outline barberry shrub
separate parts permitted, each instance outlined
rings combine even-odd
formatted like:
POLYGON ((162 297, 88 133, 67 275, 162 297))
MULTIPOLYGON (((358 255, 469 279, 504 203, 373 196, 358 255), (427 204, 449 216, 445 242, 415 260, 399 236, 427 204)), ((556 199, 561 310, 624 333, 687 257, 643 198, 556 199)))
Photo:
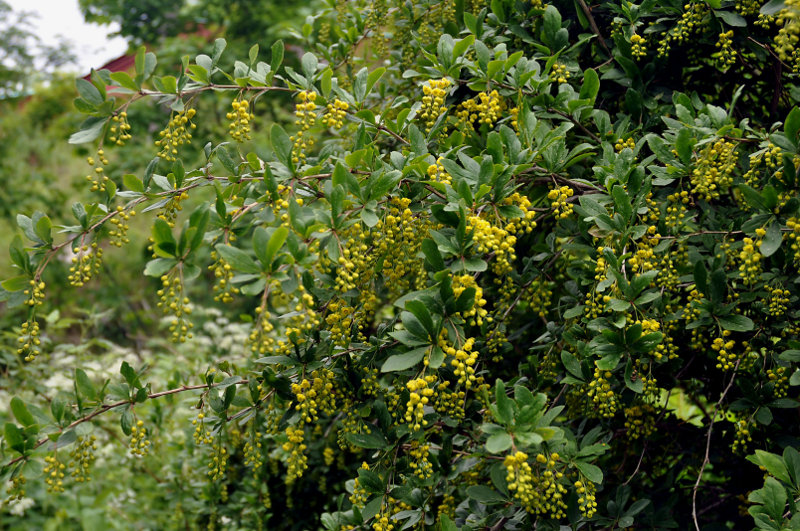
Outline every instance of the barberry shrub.
POLYGON ((244 347, 221 352, 198 380, 185 375, 158 379, 159 371, 123 361, 116 381, 93 381, 81 366, 74 367, 74 393, 32 395, 21 380, 2 439, 9 504, 39 481, 56 497, 91 478, 96 452, 120 426, 129 456, 170 472, 169 492, 193 488, 170 508, 175 528, 425 529, 689 528, 798 529, 800 484, 796 385, 800 384, 800 207, 800 113, 796 80, 800 7, 796 1, 604 2, 591 9, 584 1, 334 1, 302 28, 304 54, 285 66, 283 42, 268 43, 270 62, 261 61, 258 44, 228 72, 219 66, 226 42, 218 39, 211 54, 184 59, 178 76, 153 77, 156 55, 139 51, 134 75, 98 71, 78 82, 76 108, 90 115, 72 143, 93 143, 86 202, 74 204, 75 221, 56 232, 44 213, 17 217, 25 239, 15 238, 9 254, 19 274, 1 283, 8 303, 24 305, 27 317, 16 331, 18 365, 53 362, 45 270, 61 252, 74 251, 69 283, 84 289, 102 280, 103 248, 127 244, 130 217, 147 218, 151 236, 145 275, 153 278, 154 312, 165 315, 165 332, 187 358, 212 346, 199 340, 210 306, 245 328, 244 347), (115 146, 141 134, 126 121, 147 98, 165 106, 164 128, 154 140, 153 159, 141 173, 110 177, 115 146), (226 93, 230 138, 196 138, 195 125, 205 120, 202 92, 226 93), (258 105, 294 99, 293 121, 266 123, 258 105), (184 436, 161 441, 175 417, 188 423, 184 436), (190 144, 202 147, 201 162, 183 154, 190 144), (200 468, 175 465, 191 457, 200 468))

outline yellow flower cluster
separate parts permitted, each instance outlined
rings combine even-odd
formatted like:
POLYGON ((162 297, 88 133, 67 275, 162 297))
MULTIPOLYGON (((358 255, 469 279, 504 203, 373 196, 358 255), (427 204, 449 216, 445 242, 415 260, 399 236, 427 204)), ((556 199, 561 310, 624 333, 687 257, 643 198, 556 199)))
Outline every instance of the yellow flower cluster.
POLYGON ((589 383, 586 395, 593 405, 593 409, 600 417, 610 418, 615 415, 619 405, 619 402, 609 382, 613 374, 609 371, 602 371, 598 368, 595 368, 593 378, 589 383))
POLYGON ((510 454, 505 457, 504 464, 507 473, 506 478, 509 490, 513 492, 514 496, 527 511, 534 512, 534 500, 536 496, 532 469, 528 461, 528 455, 523 452, 519 451, 512 455, 510 454))
POLYGON ((439 345, 447 356, 451 358, 450 364, 454 367, 454 374, 458 379, 457 383, 464 386, 466 389, 470 389, 476 381, 475 372, 475 368, 478 358, 478 352, 473 350, 474 342, 474 338, 468 338, 458 350, 440 337, 439 345))
POLYGON ((550 79, 560 84, 567 83, 569 78, 570 78, 570 74, 565 64, 558 62, 553 64, 552 70, 550 74, 550 79))
POLYGON ((91 246, 87 245, 80 246, 71 260, 71 265, 69 271, 68 280, 70 284, 76 287, 81 287, 92 278, 95 274, 99 273, 102 261, 103 249, 99 248, 96 242, 92 242, 91 246))
POLYGON ((260 470, 263 465, 262 452, 261 432, 253 431, 250 440, 246 442, 243 448, 244 465, 252 468, 254 477, 257 478, 260 470))
POLYGON ((444 184, 452 184, 452 178, 445 170, 441 163, 443 157, 439 157, 435 163, 428 166, 427 170, 427 174, 432 181, 440 182, 444 184))
POLYGON ((698 156, 698 160, 691 174, 692 194, 709 201, 720 197, 720 193, 728 190, 733 182, 733 173, 737 160, 735 152, 736 144, 720 138, 715 142, 706 146, 698 156))
POLYGON ((26 482, 26 478, 20 474, 10 479, 6 492, 8 496, 3 503, 7 504, 11 501, 20 500, 25 497, 26 493, 24 486, 26 482))
POLYGON ((791 292, 787 289, 783 289, 780 287, 770 288, 769 313, 772 316, 778 317, 784 315, 787 309, 790 299, 791 292))
POLYGON ((719 337, 715 338, 711 345, 712 350, 717 351, 717 368, 725 371, 732 370, 736 364, 737 354, 732 352, 735 346, 735 340, 725 340, 724 337, 728 337, 731 331, 725 330, 722 333, 723 337, 719 337))
POLYGON ((411 199, 394 197, 390 200, 390 204, 387 214, 383 220, 379 220, 373 229, 373 233, 380 236, 375 239, 374 251, 369 255, 384 257, 381 272, 384 276, 384 283, 390 291, 390 298, 407 293, 409 289, 422 289, 427 279, 423 261, 417 259, 416 255, 420 251, 422 242, 426 237, 432 225, 422 213, 415 213, 410 210, 411 199))
POLYGON ((122 146, 128 140, 132 138, 130 134, 131 126, 127 119, 127 111, 121 111, 120 113, 112 117, 112 124, 109 129, 110 135, 109 140, 119 146, 122 146))
POLYGON ((755 230, 757 236, 756 241, 746 236, 743 240, 743 245, 738 257, 740 262, 739 270, 740 276, 748 286, 756 283, 760 277, 762 266, 762 255, 759 250, 761 244, 766 233, 762 227, 755 230))
POLYGON ((229 303, 233 301, 233 296, 239 294, 239 288, 235 287, 231 282, 234 276, 233 268, 215 251, 211 251, 211 258, 213 262, 208 268, 214 275, 216 281, 212 289, 214 293, 214 300, 223 303, 229 303))
POLYGON ((292 155, 294 164, 300 164, 306 162, 307 154, 314 145, 314 138, 307 134, 316 122, 316 110, 317 106, 315 102, 317 97, 316 92, 303 90, 297 94, 299 101, 295 106, 295 124, 300 128, 295 135, 290 138, 293 143, 292 155))
POLYGON ((357 319, 359 316, 356 309, 343 300, 338 299, 328 303, 328 314, 325 320, 329 327, 331 338, 335 345, 345 347, 349 344, 354 325, 361 327, 361 319, 357 319))
POLYGON ((91 156, 87 157, 87 163, 93 168, 92 173, 86 176, 86 180, 92 184, 91 191, 106 191, 106 184, 109 180, 109 177, 105 173, 105 166, 109 164, 109 160, 105 156, 105 151, 100 147, 97 151, 96 157, 91 156))
POLYGON ((182 273, 178 267, 174 269, 161 277, 162 288, 157 291, 160 301, 156 304, 166 314, 171 314, 173 317, 169 328, 173 342, 184 342, 192 337, 191 330, 194 324, 187 320, 192 311, 189 304, 189 300, 184 293, 184 287, 182 273))
POLYGON ((419 440, 415 440, 410 443, 409 454, 409 466, 412 470, 414 475, 423 480, 430 478, 432 476, 433 470, 432 464, 427 457, 429 457, 430 445, 424 442, 420 442, 419 440))
POLYGON ((736 62, 736 56, 732 46, 733 29, 728 31, 720 33, 718 43, 717 41, 716 46, 719 50, 713 53, 711 56, 716 62, 720 70, 725 70, 736 62))
POLYGON ((326 111, 322 119, 323 123, 328 127, 338 129, 342 128, 344 124, 344 119, 349 108, 348 103, 336 98, 326 106, 326 111))
POLYGON ((674 233, 680 230, 688 216, 688 210, 686 206, 690 200, 688 191, 674 192, 666 198, 668 202, 665 213, 665 225, 674 233))
POLYGON ((732 452, 741 455, 747 452, 749 444, 752 443, 752 435, 750 429, 749 419, 742 418, 734 422, 736 430, 734 436, 734 440, 731 446, 732 452))
POLYGON ((414 379, 408 382, 406 386, 409 391, 409 398, 406 409, 405 419, 413 431, 419 430, 429 424, 424 418, 424 407, 429 404, 430 400, 434 395, 434 390, 429 385, 435 382, 436 376, 430 375, 426 377, 414 379))
POLYGON ((766 371, 768 380, 773 384, 773 396, 776 398, 784 398, 787 396, 789 383, 789 378, 786 367, 778 366, 773 369, 769 369, 766 371))
POLYGON ((494 253, 493 271, 499 275, 512 271, 511 263, 517 258, 514 247, 516 243, 516 237, 500 226, 494 225, 481 217, 472 214, 467 220, 467 231, 472 231, 473 245, 475 252, 480 255, 494 253))
POLYGON ((519 231, 523 231, 529 233, 538 226, 535 220, 537 213, 532 208, 532 204, 528 197, 517 192, 503 199, 502 204, 507 205, 513 205, 519 208, 523 213, 522 217, 513 219, 504 226, 505 230, 511 234, 515 234, 519 231))
POLYGON ((129 444, 129 450, 131 455, 137 457, 141 457, 145 456, 149 453, 149 449, 151 445, 151 441, 147 437, 147 431, 142 420, 138 420, 135 425, 131 426, 131 434, 129 444))
POLYGON ((647 55, 646 42, 645 38, 638 34, 634 33, 630 39, 631 49, 631 53, 634 59, 639 59, 644 57, 647 55))
POLYGON ((94 453, 97 449, 96 435, 78 437, 74 446, 70 453, 71 460, 68 467, 72 468, 71 475, 79 484, 90 480, 90 469, 96 458, 94 453))
POLYGON ((27 321, 22 323, 20 335, 17 339, 19 346, 17 350, 18 355, 24 355, 24 360, 27 362, 33 361, 40 352, 41 341, 39 337, 40 329, 38 322, 33 318, 29 318, 27 321))
POLYGON ((125 208, 120 205, 116 207, 117 215, 108 221, 115 227, 109 230, 109 244, 117 247, 121 247, 125 244, 129 243, 130 241, 127 235, 129 228, 128 220, 136 215, 136 211, 132 209, 130 210, 125 210, 125 208))
POLYGON ((422 86, 423 92, 422 104, 419 116, 424 121, 426 128, 426 133, 430 131, 440 116, 446 112, 445 100, 452 82, 446 78, 430 80, 422 86))
POLYGON ((464 409, 466 393, 462 390, 457 390, 450 391, 449 388, 450 383, 447 379, 439 382, 436 392, 436 401, 433 408, 440 414, 445 416, 449 416, 454 419, 459 420, 464 418, 465 413, 464 409))
POLYGON ((196 125, 191 121, 196 113, 196 109, 190 108, 190 109, 174 113, 171 117, 167 125, 159 134, 159 139, 155 141, 155 145, 160 148, 158 156, 167 161, 175 161, 178 153, 178 147, 185 144, 191 143, 192 135, 191 131, 196 130, 196 125))
POLYGON ((793 256, 795 264, 800 264, 800 218, 792 217, 786 220, 786 224, 790 231, 787 236, 790 242, 790 248, 793 252, 793 256))
POLYGON ((205 416, 203 412, 199 412, 196 419, 192 419, 192 423, 195 427, 193 438, 196 445, 208 444, 212 444, 212 436, 210 431, 206 428, 204 420, 205 416))
POLYGON ((658 57, 666 57, 673 42, 680 44, 686 42, 691 34, 702 25, 703 19, 707 12, 705 3, 699 2, 691 2, 683 6, 684 11, 674 28, 664 36, 659 47, 658 52, 658 57))
POLYGON ((560 457, 556 452, 552 453, 549 458, 542 454, 537 454, 536 461, 539 466, 543 465, 543 470, 534 475, 533 471, 528 461, 528 454, 518 451, 505 457, 504 464, 507 474, 508 487, 523 508, 530 513, 544 516, 555 519, 559 519, 565 517, 567 505, 564 500, 567 490, 559 481, 564 478, 564 473, 556 468, 560 457))
POLYGON ((635 149, 636 143, 633 137, 630 137, 624 140, 620 138, 615 144, 615 149, 617 153, 621 152, 622 150, 627 148, 633 150, 635 149))
POLYGON ((797 44, 800 39, 800 0, 785 0, 783 9, 778 12, 776 19, 776 23, 780 28, 774 42, 775 50, 782 61, 792 64, 796 71, 798 64, 797 44))
POLYGON ((568 202, 569 198, 573 196, 574 192, 572 188, 568 186, 562 186, 557 189, 550 190, 547 197, 551 202, 551 206, 553 209, 553 214, 557 220, 562 220, 568 218, 573 212, 573 206, 568 202))
POLYGON ((759 11, 763 3, 761 0, 736 0, 735 5, 736 11, 745 16, 751 16, 759 14, 759 11))
POLYGON ((645 439, 651 435, 655 429, 656 410, 651 404, 645 403, 630 405, 624 409, 625 425, 628 437, 633 440, 641 438, 645 439))
POLYGON ((627 261, 631 271, 640 272, 648 271, 657 268, 656 255, 653 248, 659 243, 661 236, 657 231, 656 225, 650 225, 641 239, 636 242, 636 250, 633 255, 627 261))
POLYGON ((336 412, 336 406, 333 382, 335 378, 332 372, 327 369, 319 369, 312 372, 310 378, 304 378, 298 383, 292 383, 291 388, 297 401, 296 408, 300 413, 303 421, 309 423, 317 421, 320 413, 331 415, 336 412))
POLYGON ((460 123, 472 125, 477 121, 478 126, 483 125, 491 126, 500 119, 505 106, 504 102, 496 90, 479 93, 475 98, 466 100, 462 103, 457 113, 460 123))
POLYGON ((248 101, 239 99, 234 99, 231 103, 231 112, 226 113, 226 118, 231 122, 229 125, 229 133, 234 140, 240 143, 251 138, 251 131, 250 122, 255 116, 249 111, 250 105, 248 101))
POLYGON ((47 492, 52 493, 57 493, 64 492, 63 480, 65 476, 64 470, 67 466, 58 460, 57 455, 45 456, 45 466, 43 470, 47 487, 47 492))
POLYGON ((162 208, 157 217, 166 221, 171 228, 174 228, 178 213, 183 210, 182 201, 188 199, 188 192, 184 190, 183 192, 173 194, 168 201, 162 208))
POLYGON ((315 304, 313 296, 306 291, 304 286, 301 283, 298 287, 299 294, 292 304, 287 304, 287 308, 292 310, 290 317, 284 319, 285 326, 284 339, 278 340, 276 351, 279 354, 287 354, 295 345, 299 345, 305 343, 310 331, 320 324, 320 317, 316 310, 315 304))
POLYGON ((578 497, 579 510, 587 518, 592 518, 596 512, 597 508, 596 497, 596 487, 593 482, 586 480, 579 480, 574 483, 578 497))
POLYGON ((468 320, 469 324, 475 326, 481 326, 488 313, 488 311, 483 307, 487 304, 487 300, 483 296, 483 290, 472 275, 466 274, 453 276, 452 281, 452 287, 455 298, 458 298, 464 290, 471 287, 475 289, 474 306, 461 314, 464 319, 468 320))
MULTIPOLYGON (((369 492, 364 487, 360 485, 358 477, 356 477, 354 481, 353 491, 349 499, 353 506, 358 508, 363 509, 369 497, 369 492)), ((365 470, 369 470, 370 468, 367 462, 362 462, 361 469, 365 470)))
POLYGON ((207 474, 210 480, 215 481, 223 478, 226 471, 229 455, 227 450, 220 441, 219 443, 214 443, 211 448, 212 456, 208 466, 207 474))
POLYGON ((298 424, 300 425, 287 427, 285 431, 287 442, 282 445, 282 449, 290 454, 287 463, 287 472, 285 480, 286 485, 290 485, 300 478, 308 467, 305 452, 307 446, 304 442, 304 430, 302 424, 298 424))

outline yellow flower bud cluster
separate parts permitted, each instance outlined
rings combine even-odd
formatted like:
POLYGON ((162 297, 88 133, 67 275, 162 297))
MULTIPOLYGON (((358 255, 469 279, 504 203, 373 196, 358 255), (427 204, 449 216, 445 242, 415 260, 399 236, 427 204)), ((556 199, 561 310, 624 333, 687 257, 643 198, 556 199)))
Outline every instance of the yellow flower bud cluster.
POLYGON ((131 126, 127 119, 127 111, 122 111, 112 117, 112 123, 109 129, 110 137, 109 135, 109 140, 119 146, 122 146, 128 140, 132 138, 130 134, 131 126))
POLYGON ((254 478, 258 478, 259 473, 263 465, 262 450, 262 433, 254 430, 251 433, 251 438, 245 444, 243 448, 244 465, 252 468, 254 478))
POLYGON ((458 379, 457 384, 462 385, 467 389, 470 389, 476 381, 475 372, 475 368, 478 358, 478 352, 473 351, 474 343, 474 338, 468 338, 458 350, 453 346, 448 344, 443 338, 439 338, 439 345, 450 360, 450 364, 454 367, 454 374, 458 379))
POLYGON ((95 453, 97 449, 96 436, 92 435, 90 436, 82 436, 78 437, 74 446, 70 453, 71 460, 68 465, 72 469, 71 476, 79 483, 85 482, 90 480, 90 469, 96 458, 95 453))
POLYGON ((511 263, 516 260, 515 246, 517 238, 502 227, 493 224, 479 216, 472 215, 467 218, 467 231, 472 231, 473 249, 479 255, 494 253, 493 271, 499 275, 510 272, 512 268, 511 263))
POLYGON ((13 501, 20 500, 25 497, 26 493, 24 486, 26 482, 25 476, 20 474, 10 479, 9 484, 6 491, 7 497, 4 502, 5 505, 13 501))
POLYGON ((375 517, 372 526, 373 531, 393 531, 395 527, 390 518, 392 516, 389 512, 389 506, 383 506, 380 512, 375 517))
POLYGON ((513 454, 509 454, 504 460, 509 491, 513 492, 514 497, 527 512, 555 519, 563 518, 567 507, 564 499, 567 489, 558 481, 564 477, 564 473, 556 469, 560 456, 554 452, 549 458, 540 453, 536 457, 536 461, 539 466, 544 465, 543 470, 534 474, 526 453, 518 451, 513 454))
POLYGON ((192 132, 197 126, 191 121, 196 113, 195 109, 191 108, 182 111, 173 113, 167 125, 159 134, 159 139, 155 141, 155 145, 160 148, 158 156, 167 161, 175 161, 178 153, 178 147, 185 144, 191 143, 192 137, 192 132))
POLYGON ((168 201, 162 208, 157 217, 167 222, 170 227, 174 228, 178 213, 183 210, 182 201, 188 199, 188 192, 184 190, 183 192, 173 194, 168 201))
POLYGON ((692 33, 701 27, 705 16, 707 12, 705 3, 701 2, 691 2, 683 6, 684 11, 674 28, 667 33, 661 41, 658 51, 658 57, 666 57, 673 42, 680 44, 687 42, 692 33))
POLYGON ((796 69, 797 67, 797 44, 800 39, 800 0, 786 0, 783 8, 778 13, 776 17, 776 23, 780 28, 774 40, 774 47, 777 54, 782 61, 789 63, 796 69))
POLYGON ((192 419, 192 425, 196 427, 193 434, 193 438, 196 445, 208 444, 212 444, 212 436, 210 431, 205 425, 205 415, 201 410, 195 419, 192 419))
POLYGON ((334 391, 334 385, 335 375, 328 369, 319 369, 312 372, 310 378, 304 378, 298 383, 292 383, 291 388, 297 402, 295 407, 300 412, 302 421, 309 423, 317 421, 320 413, 331 415, 336 412, 336 395, 334 391))
POLYGON ((736 11, 745 16, 751 16, 758 15, 761 7, 763 3, 762 0, 736 0, 735 5, 736 11))
POLYGON ((515 192, 502 200, 502 204, 507 205, 512 205, 518 207, 523 213, 521 217, 517 218, 512 218, 504 227, 508 233, 515 234, 519 231, 523 231, 530 234, 537 226, 535 219, 537 214, 535 210, 533 210, 531 202, 528 197, 517 192, 515 192))
POLYGON ((452 287, 454 295, 456 299, 462 294, 464 290, 471 287, 475 289, 474 306, 460 315, 473 326, 481 326, 489 311, 484 308, 488 301, 483 296, 483 289, 472 275, 468 274, 462 275, 454 275, 452 278, 452 287))
POLYGON ((657 269, 658 263, 657 257, 653 249, 659 243, 661 236, 657 231, 656 225, 650 225, 644 235, 636 243, 636 252, 627 261, 631 271, 642 272, 657 269))
POLYGON ((784 398, 787 396, 789 383, 789 378, 786 367, 779 366, 772 369, 766 370, 768 379, 774 385, 773 390, 773 396, 776 398, 784 398))
POLYGON ((41 341, 39 337, 40 329, 38 322, 34 318, 30 318, 22 323, 19 337, 17 339, 19 346, 17 350, 17 355, 24 355, 24 360, 27 362, 33 361, 40 352, 41 341))
POLYGON ((509 109, 509 114, 511 119, 510 121, 511 125, 515 132, 519 132, 519 124, 518 120, 519 114, 519 107, 515 106, 509 109))
MULTIPOLYGON (((369 492, 364 487, 360 485, 358 477, 355 477, 353 491, 349 499, 353 506, 358 508, 363 509, 369 497, 369 492)), ((365 470, 369 470, 370 468, 367 462, 362 462, 361 469, 365 470)))
POLYGON ((432 181, 441 182, 441 183, 451 185, 452 183, 452 177, 445 170, 441 163, 443 158, 439 157, 435 163, 428 166, 427 170, 427 174, 432 181))
POLYGON ((440 116, 446 112, 445 100, 447 96, 449 88, 452 84, 450 80, 446 78, 440 79, 432 79, 422 86, 423 92, 422 105, 419 114, 420 119, 424 121, 426 128, 426 133, 430 131, 440 116))
POLYGON ((286 427, 285 434, 288 440, 282 445, 282 449, 290 454, 287 461, 287 471, 285 479, 286 486, 291 485, 304 474, 304 472, 308 467, 305 452, 307 446, 304 442, 304 431, 302 423, 295 426, 286 427))
MULTIPOLYGON (((735 344, 735 340, 727 340, 721 337, 717 337, 712 342, 711 347, 717 354, 717 368, 726 371, 731 370, 735 367, 738 356, 733 351, 735 344)), ((725 337, 730 336, 730 331, 725 330, 721 333, 725 337)))
POLYGON ((369 255, 383 258, 383 266, 380 271, 384 278, 384 284, 389 290, 389 298, 398 297, 413 289, 423 289, 427 280, 427 274, 424 268, 424 262, 415 258, 421 248, 421 243, 427 236, 432 225, 424 214, 412 212, 410 208, 411 200, 407 198, 392 197, 387 214, 383 220, 379 220, 373 229, 374 251, 369 255))
POLYGON ((173 342, 183 342, 193 337, 191 330, 194 324, 187 320, 192 311, 185 293, 181 268, 175 268, 167 274, 161 275, 162 288, 156 292, 160 299, 157 305, 165 314, 171 314, 173 317, 170 323, 169 330, 171 333, 171 338, 173 342))
POLYGON ((689 204, 690 198, 688 191, 682 191, 673 193, 667 197, 667 204, 665 216, 665 224, 673 233, 677 233, 682 227, 684 223, 689 217, 687 206, 689 204))
POLYGON ((317 93, 313 91, 308 91, 304 90, 299 92, 297 96, 299 101, 295 106, 295 125, 300 128, 291 139, 293 143, 292 157, 293 162, 298 165, 305 162, 308 154, 315 142, 314 138, 309 135, 309 130, 316 124, 316 112, 317 106, 315 102, 317 97, 317 93))
POLYGON ((462 103, 457 115, 461 123, 472 125, 477 121, 478 127, 481 125, 486 125, 490 127, 501 118, 502 112, 505 108, 505 104, 496 89, 491 91, 479 93, 476 98, 467 100, 462 103))
POLYGON ((800 218, 792 217, 786 220, 786 224, 790 231, 787 235, 790 243, 790 248, 792 251, 795 264, 800 264, 800 218))
POLYGON ((214 275, 216 281, 212 289, 214 293, 214 300, 223 303, 229 303, 233 301, 233 296, 239 294, 239 289, 230 282, 234 276, 233 268, 215 251, 211 251, 211 258, 213 262, 208 268, 214 275))
POLYGON ((105 166, 109 164, 109 160, 105 156, 105 151, 100 147, 97 151, 96 157, 91 156, 87 157, 87 162, 92 168, 92 172, 86 176, 86 180, 92 184, 91 191, 106 191, 106 184, 109 180, 109 177, 105 173, 105 166))
POLYGON ((250 111, 250 105, 248 101, 240 99, 234 99, 231 103, 231 111, 226 114, 226 119, 230 121, 229 128, 229 133, 234 140, 240 143, 251 138, 251 131, 250 122, 255 117, 250 111))
POLYGON ((432 374, 426 377, 414 379, 408 382, 406 386, 409 391, 409 398, 406 409, 405 419, 412 430, 417 431, 428 425, 428 422, 424 418, 424 407, 429 404, 430 400, 434 395, 434 389, 428 386, 434 383, 436 379, 432 374))
POLYGON ((208 469, 207 474, 210 480, 214 481, 222 479, 224 476, 226 471, 229 454, 227 450, 221 442, 212 444, 211 451, 211 459, 208 465, 208 469))
POLYGON ((703 148, 699 155, 695 166, 691 173, 692 193, 702 199, 709 201, 720 197, 720 192, 727 192, 733 182, 733 172, 736 166, 737 160, 735 152, 736 145, 722 138, 703 148))
POLYGON ((328 127, 338 129, 342 128, 344 124, 344 119, 349 108, 348 103, 337 98, 336 98, 326 106, 326 111, 322 119, 323 123, 328 127))
POLYGON ((423 441, 415 440, 410 443, 410 447, 408 452, 409 458, 409 466, 412 470, 415 476, 422 480, 426 480, 432 476, 433 470, 432 464, 429 460, 430 445, 423 441))
POLYGON ((720 33, 718 42, 716 44, 718 51, 714 52, 711 56, 715 61, 720 70, 726 70, 736 62, 736 55, 732 46, 733 29, 720 33))
POLYGON ((616 413, 619 406, 619 402, 609 382, 613 374, 609 371, 602 371, 598 368, 595 368, 593 378, 589 383, 586 395, 593 405, 592 409, 598 417, 612 418, 616 413))
POLYGON ((780 287, 774 287, 769 289, 770 293, 769 304, 769 315, 777 317, 784 315, 787 309, 790 299, 791 292, 787 289, 783 289, 780 287))
POLYGON ((69 271, 68 280, 71 285, 77 287, 81 287, 92 278, 95 274, 99 273, 102 261, 103 249, 99 248, 95 241, 90 245, 83 245, 77 248, 76 253, 71 260, 71 265, 69 271))
POLYGON ((45 466, 43 470, 47 487, 47 492, 52 493, 59 493, 64 492, 63 480, 65 476, 65 472, 66 465, 60 462, 55 454, 52 456, 45 456, 45 466))
POLYGON ((125 208, 120 205, 116 207, 117 215, 108 221, 115 227, 109 230, 109 244, 119 248, 130 241, 127 235, 129 228, 128 220, 136 215, 136 211, 132 209, 130 210, 125 210, 125 208))
POLYGON ((615 144, 615 149, 618 154, 624 149, 628 148, 626 149, 634 150, 636 146, 636 142, 632 136, 624 140, 620 138, 615 144))
POLYGON ((748 448, 753 439, 752 438, 749 419, 741 418, 734 422, 736 430, 731 448, 732 452, 741 455, 745 454, 748 450, 748 448))
POLYGON ((131 434, 129 444, 129 449, 131 456, 138 457, 145 457, 149 452, 151 442, 147 437, 147 431, 142 420, 138 420, 131 428, 131 434))
POLYGON ((584 479, 576 481, 574 484, 578 498, 579 509, 586 518, 592 518, 596 512, 597 508, 596 497, 596 486, 593 482, 584 479))
POLYGON ((265 299, 260 307, 256 308, 256 317, 255 322, 248 339, 253 353, 259 355, 265 355, 269 353, 273 350, 275 343, 275 339, 273 336, 274 326, 270 319, 270 314, 266 307, 266 301, 265 299))
POLYGON ((740 262, 739 271, 740 276, 747 285, 753 285, 759 280, 763 265, 762 261, 763 257, 759 249, 766 231, 761 227, 755 230, 757 237, 755 240, 748 237, 743 238, 743 245, 738 256, 740 262))
POLYGON ((359 312, 345 301, 341 299, 332 300, 328 305, 328 314, 325 320, 329 327, 331 338, 335 345, 345 347, 349 344, 353 330, 354 325, 360 328, 363 324, 359 312))
POLYGON ((292 310, 290 317, 283 319, 285 325, 284 338, 277 341, 276 353, 280 354, 288 354, 290 350, 294 348, 294 345, 300 345, 306 342, 310 331, 319 325, 321 321, 317 312, 313 296, 307 292, 301 283, 298 287, 299 296, 287 305, 287 309, 292 310))
POLYGON ((323 459, 326 466, 332 466, 334 462, 335 458, 335 452, 333 448, 326 446, 323 451, 323 459))
POLYGON ((435 411, 441 415, 450 417, 456 420, 464 419, 465 414, 464 410, 466 394, 464 390, 449 390, 450 381, 446 380, 439 382, 436 392, 436 401, 434 405, 435 411))
POLYGON ((570 73, 564 63, 557 62, 553 64, 552 69, 550 75, 550 79, 560 84, 567 83, 570 77, 570 73))
MULTIPOLYGON (((341 251, 336 269, 336 290, 342 293, 359 288, 360 283, 368 279, 371 264, 370 253, 367 252, 369 248, 367 241, 368 235, 362 228, 361 224, 355 223, 340 235, 341 251)), ((407 218, 411 218, 411 211, 408 210, 407 218)))
POLYGON ((574 194, 574 190, 568 186, 562 186, 557 189, 550 190, 547 197, 551 202, 551 206, 553 209, 553 214, 557 220, 562 220, 568 218, 573 212, 573 207, 568 201, 574 194))
POLYGON ((635 59, 639 59, 644 57, 647 55, 646 42, 645 38, 638 34, 634 33, 630 38, 631 50, 632 57, 635 59))
POLYGON ((625 428, 627 431, 627 436, 632 440, 641 438, 644 439, 648 438, 655 430, 656 410, 651 404, 645 403, 638 403, 625 408, 623 412, 625 417, 625 428))

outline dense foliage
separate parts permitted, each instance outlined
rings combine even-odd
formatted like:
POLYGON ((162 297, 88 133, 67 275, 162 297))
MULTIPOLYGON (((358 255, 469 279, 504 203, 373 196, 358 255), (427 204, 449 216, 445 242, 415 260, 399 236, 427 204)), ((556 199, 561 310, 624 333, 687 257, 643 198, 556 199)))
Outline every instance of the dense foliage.
MULTIPOLYGON (((248 56, 225 61, 226 41, 218 39, 209 53, 183 59, 178 75, 155 75, 157 56, 140 49, 133 75, 100 71, 77 83, 76 108, 90 116, 69 142, 90 145, 86 200, 72 205, 73 219, 57 226, 42 212, 17 216, 22 233, 9 247, 16 274, 1 284, 6 305, 26 308, 5 358, 6 381, 13 382, 2 447, 10 513, 54 525, 160 528, 402 529, 715 528, 797 529, 800 474, 798 447, 800 204, 800 112, 794 70, 800 67, 800 5, 794 1, 601 3, 496 0, 396 2, 335 2, 300 27, 305 51, 296 67, 285 65, 283 41, 250 48, 248 56), (103 259, 128 243, 132 223, 145 218, 150 238, 144 275, 152 279, 153 308, 133 314, 148 331, 157 313, 173 348, 154 338, 109 346, 103 328, 77 318, 81 305, 47 301, 54 268, 83 291, 104 285, 103 259), (114 150, 146 132, 133 127, 140 100, 157 100, 167 112, 145 171, 135 174, 115 167, 114 150), (206 138, 204 93, 226 94, 229 138, 206 138), (290 103, 293 114, 275 112, 274 102, 290 103)), ((27 525, 6 515, 10 527, 27 525)))

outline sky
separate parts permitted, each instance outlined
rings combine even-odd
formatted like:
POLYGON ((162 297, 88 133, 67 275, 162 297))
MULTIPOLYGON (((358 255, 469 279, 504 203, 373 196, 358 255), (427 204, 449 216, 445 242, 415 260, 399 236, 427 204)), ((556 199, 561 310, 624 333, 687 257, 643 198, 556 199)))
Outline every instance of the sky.
POLYGON ((58 44, 57 35, 62 35, 70 42, 73 53, 78 57, 77 71, 81 74, 88 73, 91 68, 98 68, 108 61, 121 55, 127 48, 125 40, 119 37, 110 38, 106 36, 118 28, 114 25, 101 26, 85 23, 78 6, 78 0, 5 0, 16 12, 23 11, 37 13, 37 17, 31 17, 29 21, 45 44, 58 44))

